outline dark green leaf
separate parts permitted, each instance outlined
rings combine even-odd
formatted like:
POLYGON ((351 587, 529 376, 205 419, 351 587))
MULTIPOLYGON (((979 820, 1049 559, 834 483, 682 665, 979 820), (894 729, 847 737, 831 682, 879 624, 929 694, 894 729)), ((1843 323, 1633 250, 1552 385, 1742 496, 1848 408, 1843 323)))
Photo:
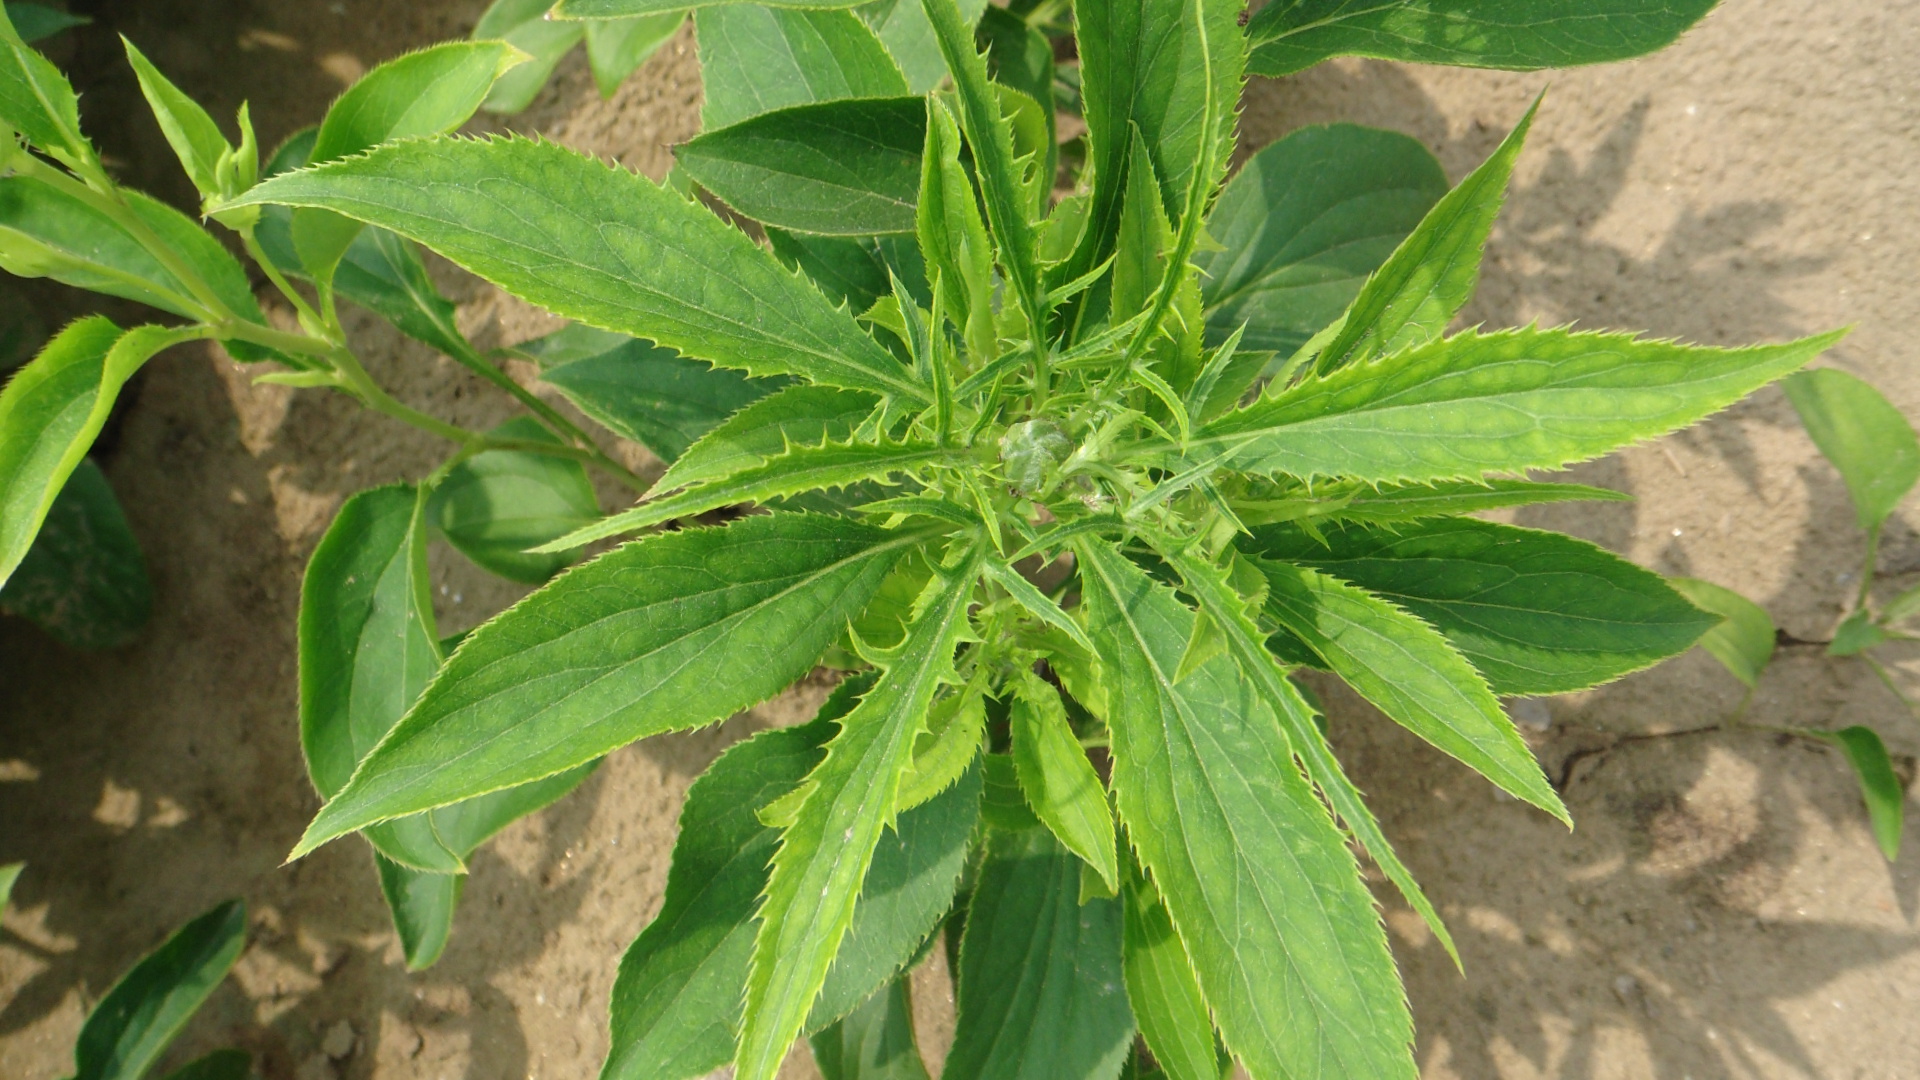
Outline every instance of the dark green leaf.
POLYGON ((163 133, 190 179, 203 196, 220 194, 220 185, 216 178, 216 168, 221 158, 230 148, 218 126, 205 109, 177 88, 124 36, 122 41, 143 93, 163 133))
POLYGON ((400 331, 452 357, 470 353, 472 349, 457 327, 454 304, 441 294, 428 276, 423 262, 414 244, 384 229, 366 228, 354 239, 334 272, 334 289, 339 295, 387 319, 400 331))
POLYGON ((49 509, 38 536, 0 592, 0 609, 30 619, 69 647, 90 650, 111 649, 131 641, 148 620, 152 609, 151 588, 139 546, 105 477, 91 460, 83 460, 75 469, 49 509))
POLYGON ((891 277, 899 277, 922 306, 931 306, 931 294, 920 250, 912 237, 893 236, 854 238, 799 235, 772 228, 767 234, 774 251, 786 264, 804 273, 834 301, 843 302, 856 312, 865 312, 880 298, 891 294, 891 277))
POLYGON ((1622 60, 1659 50, 1704 16, 1717 0, 1278 0, 1259 11, 1247 28, 1253 47, 1248 69, 1255 74, 1278 76, 1300 71, 1329 57, 1344 55, 1496 69, 1531 70, 1622 60))
POLYGON ((245 1051, 234 1048, 227 1048, 207 1054, 167 1074, 164 1080, 248 1080, 252 1075, 252 1057, 245 1051))
POLYGON ((982 816, 986 824, 998 830, 1009 832, 1040 828, 1042 824, 1029 805, 1019 781, 1017 767, 1009 754, 989 753, 982 757, 983 777, 982 816))
POLYGON ((1869 728, 1858 725, 1835 731, 1806 732, 1839 748, 1853 767, 1860 784, 1877 844, 1889 863, 1897 859, 1902 831, 1905 795, 1904 787, 1894 772, 1886 750, 1878 734, 1869 728))
POLYGON ((551 144, 518 140, 427 139, 386 146, 354 159, 274 178, 249 191, 244 201, 326 207, 416 239, 479 275, 562 316, 658 342, 692 357, 759 375, 799 374, 817 382, 925 401, 926 394, 891 355, 810 285, 794 277, 751 239, 705 210, 639 176, 551 144))
MULTIPOLYGON (((936 88, 949 75, 932 28, 920 0, 872 0, 854 9, 874 30, 906 78, 910 94, 923 95, 936 88)), ((970 26, 977 22, 988 5, 986 0, 961 0, 962 19, 970 26)))
POLYGON ((1782 384, 1810 437, 1841 474, 1854 503, 1861 529, 1878 529, 1920 478, 1920 445, 1908 420, 1872 386, 1840 370, 1825 368, 1792 374, 1782 384))
POLYGON ((408 971, 423 970, 436 962, 444 950, 451 933, 453 917, 467 876, 462 873, 441 873, 418 870, 393 862, 376 849, 373 853, 382 891, 401 942, 408 971))
MULTIPOLYGON (((529 552, 598 520, 600 507, 591 482, 579 461, 531 451, 491 450, 456 465, 434 493, 428 516, 452 545, 482 567, 505 578, 529 584, 541 584, 574 560, 577 550, 548 553, 529 552)), ((558 444, 558 440, 531 417, 519 417, 491 432, 497 437, 558 444)))
POLYGON ((774 694, 805 673, 920 536, 888 533, 845 520, 801 515, 768 515, 744 519, 725 527, 661 534, 624 546, 564 576, 472 633, 417 703, 310 826, 297 854, 369 824, 564 772, 643 736, 711 723, 774 694), (754 663, 739 662, 743 649, 752 651, 754 663))
POLYGON ((1056 123, 1053 106, 1056 68, 1052 44, 1044 34, 1028 25, 1026 19, 1003 7, 989 5, 978 22, 978 35, 986 46, 989 72, 994 82, 1018 91, 1038 108, 1044 123, 1043 142, 1039 145, 1035 170, 1043 197, 1052 189, 1057 167, 1056 123))
POLYGON ((876 398, 864 392, 802 385, 790 387, 751 403, 701 437, 676 460, 655 486, 663 491, 714 481, 766 463, 795 446, 814 446, 845 441, 876 408, 876 398))
POLYGON ((813 1035, 810 1040, 814 1060, 824 1080, 927 1080, 928 1076, 915 1039, 907 978, 903 976, 890 982, 845 1018, 813 1035))
POLYGON ((41 4, 9 0, 5 5, 5 13, 24 42, 31 43, 51 36, 63 30, 91 23, 91 19, 41 4))
POLYGON ((1194 616, 1167 590, 1102 541, 1077 541, 1090 634, 1098 644, 1113 742, 1113 789, 1132 844, 1160 889, 1227 1046, 1257 1080, 1298 1076, 1412 1078, 1416 1073, 1411 1051, 1412 1025, 1377 912, 1344 839, 1294 764, 1282 729, 1228 656, 1215 656, 1176 685, 1172 676, 1193 633, 1194 616))
POLYGON ((761 113, 790 106, 850 98, 892 97, 909 93, 907 83, 872 30, 851 12, 824 8, 852 6, 827 3, 789 6, 736 3, 701 7, 694 15, 703 73, 703 127, 709 130, 727 127, 761 113))
POLYGON ((1303 128, 1253 155, 1222 191, 1208 219, 1208 231, 1223 249, 1198 252, 1193 260, 1202 270, 1209 342, 1219 343, 1244 322, 1242 348, 1290 354, 1345 311, 1364 283, 1447 190, 1446 176, 1423 144, 1405 135, 1346 123, 1303 128))
POLYGON ((1123 900, 1125 913, 1123 967, 1129 999, 1143 1038, 1170 1080, 1223 1080, 1231 1064, 1217 1047, 1212 1021, 1185 950, 1157 891, 1136 866, 1131 867, 1123 900))
POLYGON ((677 32, 688 15, 683 9, 660 14, 619 19, 592 20, 586 23, 586 44, 591 69, 603 98, 611 98, 624 80, 677 32))
POLYGON ((968 910, 956 977, 956 1029, 942 1075, 980 1080, 1104 1080, 1114 1075, 1133 1043, 1134 1025, 1121 972, 1122 911, 1119 900, 1099 897, 1080 904, 1081 861, 1043 828, 1012 833, 994 832, 968 910))
POLYGON ((471 37, 475 40, 502 39, 530 56, 527 62, 507 72, 495 82, 483 105, 489 112, 514 113, 525 109, 547 82, 558 63, 589 32, 586 24, 547 19, 552 0, 495 0, 476 25, 471 37))
POLYGON ((1484 674, 1496 694, 1517 695, 1564 693, 1597 685, 1685 651, 1719 621, 1688 603, 1658 576, 1591 544, 1562 535, 1456 517, 1412 522, 1389 528, 1334 524, 1322 527, 1320 539, 1288 527, 1257 528, 1248 552, 1308 566, 1369 591, 1434 626, 1484 674))
POLYGON ((27 140, 69 165, 94 162, 93 150, 80 132, 77 98, 69 82, 51 62, 28 46, 11 21, 12 5, 7 5, 7 19, 0 19, 0 122, 23 134, 27 140))
POLYGON ((221 905, 181 927, 164 943, 125 974, 88 1015, 75 1046, 76 1080, 139 1080, 226 975, 246 943, 246 908, 238 899, 221 905))
POLYGON ((1753 688, 1773 656, 1777 637, 1775 623, 1764 608, 1736 592, 1699 579, 1674 577, 1667 581, 1681 595, 1701 610, 1721 617, 1723 621, 1700 638, 1699 643, 1749 689, 1753 688))
POLYGON ((926 111, 922 98, 901 97, 841 100, 777 109, 698 137, 680 148, 676 159, 690 176, 744 215, 773 226, 811 233, 853 236, 913 231, 926 111))
POLYGON ((969 347, 977 356, 992 356, 998 349, 993 307, 992 248, 972 184, 960 163, 961 142, 958 129, 946 107, 930 97, 917 212, 916 236, 925 259, 927 274, 937 282, 945 314, 961 330, 969 347))

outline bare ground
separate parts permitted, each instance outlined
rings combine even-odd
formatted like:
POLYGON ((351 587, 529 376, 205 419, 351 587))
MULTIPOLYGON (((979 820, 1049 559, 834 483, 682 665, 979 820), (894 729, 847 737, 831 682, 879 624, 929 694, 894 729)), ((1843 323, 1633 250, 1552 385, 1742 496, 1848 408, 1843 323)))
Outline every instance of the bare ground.
MULTIPOLYGON (((63 1076, 80 1018, 122 969, 184 919, 233 894, 249 898, 256 932, 235 973, 177 1046, 176 1060, 227 1043, 254 1050, 266 1078, 525 1079, 592 1076, 605 1049, 605 1003, 619 954, 658 904, 678 805, 689 781, 730 740, 803 714, 821 691, 810 687, 706 732, 655 739, 619 753, 572 798, 509 831, 477 859, 451 947, 429 973, 406 975, 362 848, 339 843, 290 868, 279 862, 317 805, 300 761, 295 728, 294 616, 303 561, 341 499, 358 488, 427 471, 434 442, 328 397, 259 387, 212 350, 177 349, 140 380, 103 456, 152 564, 159 614, 139 644, 108 656, 69 653, 18 621, 0 621, 0 862, 29 862, 0 931, 0 1076, 63 1076), (352 1050, 330 1058, 321 1046, 344 1022, 352 1050)), ((1612 687, 1550 701, 1533 741, 1579 823, 1573 835, 1416 743, 1356 700, 1328 687, 1340 749, 1461 942, 1464 977, 1390 892, 1380 892, 1419 1026, 1422 1069, 1428 1078, 1890 1078, 1920 1075, 1920 852, 1888 867, 1873 849, 1853 782, 1833 753, 1763 734, 1703 731, 1736 704, 1738 686, 1698 652, 1612 687)), ((1255 146, 1306 123, 1349 118, 1421 137, 1457 178, 1485 155, 1543 86, 1549 88, 1469 320, 1617 326, 1721 345, 1857 325, 1827 361, 1873 380, 1910 414, 1920 415, 1910 330, 1920 319, 1910 268, 1920 261, 1919 5, 1911 0, 1732 0, 1676 48, 1647 61, 1545 76, 1342 62, 1249 89, 1242 129, 1255 146)), ((1580 469, 1578 479, 1633 492, 1637 503, 1530 511, 1522 520, 1588 536, 1657 569, 1706 577, 1761 599, 1792 636, 1820 641, 1836 623, 1862 553, 1843 490, 1772 390, 1699 428, 1580 469)), ((87 124, 129 177, 183 204, 188 196, 107 31, 125 32, 208 103, 227 111, 247 96, 269 141, 313 120, 344 81, 394 52, 466 32, 483 2, 153 2, 83 4, 100 22, 60 47, 84 89, 87 124)), ((658 176, 697 123, 697 64, 684 36, 602 104, 577 54, 534 108, 513 122, 658 176)), ((1920 752, 1920 727, 1860 666, 1790 646, 1763 681, 1752 718, 1765 724, 1873 724, 1899 754, 1920 752)), ((371 368, 410 401, 471 425, 501 418, 503 405, 452 365, 366 318, 352 327, 371 368)), ((484 345, 519 341, 550 325, 543 316, 447 272, 465 324, 484 345)), ((514 594, 441 552, 434 571, 445 624, 471 625, 514 594)), ((1908 513, 1880 555, 1888 590, 1920 580, 1920 543, 1908 513)), ((937 977, 921 977, 930 1051, 945 1043, 937 977)), ((28 311, 50 326, 74 311, 74 298, 37 290, 28 311)))

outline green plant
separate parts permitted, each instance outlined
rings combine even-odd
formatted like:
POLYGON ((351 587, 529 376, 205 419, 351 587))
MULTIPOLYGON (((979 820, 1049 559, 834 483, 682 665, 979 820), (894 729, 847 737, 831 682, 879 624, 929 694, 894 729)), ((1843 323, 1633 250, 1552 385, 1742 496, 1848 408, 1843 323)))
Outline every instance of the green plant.
MULTIPOLYGON (((782 691, 823 662, 849 670, 810 725, 764 733, 726 752, 690 790, 662 909, 620 963, 606 1077, 693 1077, 731 1061, 744 1080, 767 1080, 801 1033, 834 1076, 919 1075, 902 973, 945 932, 960 1011, 948 1076, 1217 1077, 1233 1057, 1255 1077, 1412 1076, 1412 1026, 1379 917, 1348 843, 1360 844, 1451 951, 1451 939, 1341 767, 1293 672, 1328 668, 1396 721, 1556 818, 1567 812, 1494 696, 1560 693, 1601 683, 1681 652, 1718 623, 1655 576, 1586 542, 1466 517, 1477 510, 1618 494, 1527 478, 1684 426, 1801 367, 1839 335, 1730 351, 1563 328, 1443 333, 1464 305, 1532 114, 1456 188, 1413 139, 1346 124, 1306 129, 1262 150, 1226 181, 1242 77, 1348 53, 1526 68, 1634 55, 1667 43, 1709 6, 1648 0, 1426 3, 1274 3, 1247 24, 1226 0, 1017 4, 992 11, 905 0, 845 8, 701 6, 706 125, 666 186, 542 141, 450 137, 519 56, 495 40, 443 46, 380 66, 258 170, 243 115, 238 146, 129 49, 165 130, 208 201, 299 317, 299 333, 268 324, 227 252, 189 222, 113 184, 78 131, 59 75, 18 43, 0 65, 0 116, 27 138, 5 181, 124 239, 125 260, 107 266, 19 213, 1 217, 0 262, 151 302, 191 321, 125 332, 90 319, 66 330, 0 399, 0 541, 32 530, 99 407, 132 367, 173 341, 212 337, 280 383, 333 388, 455 443, 440 470, 349 499, 309 563, 301 614, 302 732, 323 808, 292 855, 358 831, 373 844, 410 965, 439 955, 470 852, 503 823, 566 793, 602 755, 645 736, 713 723, 782 691), (463 339, 420 267, 414 242, 577 325, 516 351, 584 413, 669 462, 650 489, 463 339), (393 400, 360 367, 335 315, 339 297, 379 312, 515 396, 529 414, 492 433, 463 431, 393 400), (455 644, 439 641, 423 572, 436 533, 497 573, 539 582, 594 542, 673 524, 565 572, 455 644), (601 518, 583 464, 647 491, 634 507, 601 518), (705 206, 706 197, 759 224, 766 244, 705 206), (1060 143, 1062 110, 1078 112, 1087 134, 1060 143), (699 523, 746 503, 775 511, 699 523)), ((562 0, 560 18, 649 17, 681 9, 649 0, 562 0)))
MULTIPOLYGON (((1871 603, 1882 530, 1900 501, 1920 479, 1920 441, 1906 418, 1872 386, 1840 370, 1823 368, 1792 374, 1782 385, 1813 442, 1837 468, 1855 506, 1857 523, 1864 534, 1864 558, 1850 612, 1835 630, 1825 652, 1831 657, 1858 657, 1914 716, 1920 717, 1920 705, 1901 690, 1875 653, 1891 643, 1917 640, 1905 627, 1920 611, 1920 585, 1909 588, 1877 608, 1871 603)), ((1889 862, 1898 857, 1906 794, 1879 733, 1861 724, 1835 729, 1762 725, 1746 720, 1746 712, 1763 673, 1773 658, 1779 633, 1768 611, 1735 591, 1701 580, 1680 578, 1672 583, 1698 607, 1724 618, 1699 643, 1748 689, 1723 726, 1788 734, 1829 744, 1841 752, 1858 779, 1876 842, 1889 862)))
MULTIPOLYGON (((126 972, 88 1014, 75 1045, 75 1080, 138 1080, 147 1074, 229 971, 246 944, 245 904, 237 900, 224 903, 180 927, 154 951, 126 972)), ((166 1073, 165 1080, 247 1080, 252 1074, 250 1055, 240 1050, 223 1048, 166 1073)), ((0 909, 4 907, 23 866, 16 864, 0 867, 0 909)))

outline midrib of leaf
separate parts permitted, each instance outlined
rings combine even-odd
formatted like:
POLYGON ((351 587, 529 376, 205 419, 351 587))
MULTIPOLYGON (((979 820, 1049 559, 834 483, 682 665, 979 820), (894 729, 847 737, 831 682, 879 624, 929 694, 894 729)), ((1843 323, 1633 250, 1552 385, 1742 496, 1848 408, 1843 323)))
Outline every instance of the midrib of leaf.
MULTIPOLYGON (((1297 238, 1275 254, 1271 268, 1250 278, 1226 292, 1207 300, 1208 309, 1221 307, 1250 293, 1261 291, 1261 286, 1287 272, 1301 267, 1302 263, 1290 254, 1302 242, 1297 238)), ((1354 236, 1337 244, 1303 253, 1315 257, 1330 257, 1350 248, 1374 242, 1382 237, 1395 235, 1394 230, 1383 230, 1363 236, 1354 236)), ((1402 189, 1374 189, 1330 206, 1326 210, 1305 222, 1298 231, 1299 236, 1308 236, 1321 221, 1354 202, 1377 197, 1384 192, 1402 189)), ((1357 276, 1349 270, 1332 270, 1314 279, 1314 284, 1357 276)), ((1246 257, 1251 258, 1254 254, 1250 249, 1246 257)))
POLYGON ((773 1080, 791 1042, 799 1034, 846 930, 881 830, 891 818, 902 773, 910 762, 915 737, 924 727, 926 709, 941 682, 951 678, 954 649, 960 637, 983 551, 977 544, 954 566, 941 571, 930 588, 930 602, 915 620, 898 653, 871 692, 844 719, 821 764, 806 779, 809 790, 774 859, 761 913, 736 1064, 736 1080, 773 1080))
MULTIPOLYGON (((1323 18, 1295 26, 1276 34, 1264 35, 1249 34, 1249 44, 1254 47, 1271 42, 1283 40, 1293 35, 1339 24, 1343 22, 1373 14, 1406 6, 1403 0, 1390 3, 1385 3, 1372 7, 1340 12, 1323 18)), ((1442 18, 1454 18, 1442 14, 1442 18)))

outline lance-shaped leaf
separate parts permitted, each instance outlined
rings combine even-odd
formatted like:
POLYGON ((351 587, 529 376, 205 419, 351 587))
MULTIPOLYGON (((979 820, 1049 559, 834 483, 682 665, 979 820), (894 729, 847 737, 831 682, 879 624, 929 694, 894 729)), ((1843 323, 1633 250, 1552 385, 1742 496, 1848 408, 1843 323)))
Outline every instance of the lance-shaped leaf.
POLYGON ((518 48, 529 57, 527 61, 507 72, 495 82, 482 106, 489 112, 514 113, 525 109, 545 85, 559 62, 587 34, 586 24, 551 19, 546 16, 553 5, 549 0, 494 0, 476 24, 470 36, 474 40, 499 40, 518 48))
POLYGON ((922 538, 809 515, 765 515, 717 528, 663 534, 627 545, 567 574, 470 634, 406 717, 362 762, 349 783, 314 819, 295 854, 372 823, 561 773, 644 736, 711 723, 771 696, 808 671, 848 620, 862 608, 897 561, 922 538))
POLYGON ((1080 904, 1081 861, 1044 829, 992 833, 967 914, 956 976, 956 1028, 942 1075, 983 1080, 1105 1080, 1114 1076, 1133 1043, 1134 1024, 1122 976, 1122 910, 1117 898, 1094 898, 1080 904))
POLYGON ((1794 374, 1782 384, 1811 439, 1840 472, 1854 504, 1861 529, 1878 530, 1920 478, 1920 444, 1908 419, 1870 384, 1837 369, 1823 368, 1794 374))
POLYGON ((1423 484, 1358 485, 1349 493, 1331 495, 1327 516, 1358 522, 1383 523, 1472 513, 1522 506, 1573 501, 1631 501, 1632 496, 1617 491, 1576 484, 1489 478, 1479 481, 1441 481, 1423 484))
MULTIPOLYGON (((428 516, 453 546, 482 567, 509 580, 541 585, 577 557, 579 544, 552 545, 555 540, 598 519, 601 509, 590 479, 580 462, 534 451, 489 450, 459 463, 433 493, 428 516)), ((558 444, 558 439, 532 417, 522 416, 494 428, 490 435, 536 443, 558 444)))
POLYGON ((52 36, 66 29, 90 24, 92 19, 38 3, 9 0, 4 6, 6 15, 23 41, 30 43, 52 36))
POLYGON ((1905 788, 1895 773, 1882 740, 1872 728, 1857 725, 1834 731, 1811 731, 1806 733, 1833 745, 1841 751, 1855 771, 1868 812, 1875 839, 1885 858, 1891 863, 1898 858, 1903 822, 1905 788))
POLYGON ((1685 598, 1703 611, 1719 616, 1724 620, 1701 637, 1698 643, 1752 691, 1772 657, 1777 644, 1777 626, 1764 608, 1736 592, 1700 579, 1674 577, 1667 582, 1685 598))
MULTIPOLYGON (((688 1080, 726 1064, 734 1055, 755 929, 754 914, 781 831, 760 821, 761 810, 792 791, 818 763, 833 722, 844 716, 872 684, 871 676, 854 676, 838 686, 811 725, 761 734, 729 750, 689 789, 661 911, 623 957, 613 996, 612 1048, 601 1075, 609 1080, 688 1080)), ((811 1031, 838 1019, 902 969, 951 904, 979 809, 978 773, 940 797, 900 817, 897 834, 882 839, 864 883, 852 930, 807 1021, 811 1031)))
POLYGON ((1157 891, 1131 859, 1124 897, 1123 971, 1129 999, 1143 1038, 1169 1080, 1222 1080, 1231 1064, 1218 1050, 1213 1024, 1190 963, 1157 891))
POLYGON ((1331 0, 1285 0, 1263 7, 1247 26, 1253 48, 1248 70, 1268 77, 1291 74, 1338 55, 1510 70, 1534 70, 1621 60, 1654 52, 1670 43, 1713 8, 1714 0, 1331 0))
POLYGON ((127 972, 89 1013, 75 1045, 76 1080, 137 1080, 149 1069, 221 981, 241 953, 246 937, 246 910, 242 900, 224 903, 181 927, 167 941, 127 972))
POLYGON ((904 976, 894 979, 841 1020, 811 1036, 810 1044, 816 1066, 825 1080, 929 1080, 914 1034, 908 979, 904 976))
MULTIPOLYGON (((650 14, 675 8, 668 0, 561 0, 551 8, 555 19, 601 19, 650 14)), ((774 0, 770 3, 763 0, 758 6, 786 9, 837 9, 855 6, 863 0, 774 0)), ((741 0, 696 0, 692 3, 677 0, 677 7, 705 9, 716 6, 744 6, 741 0)))
POLYGON ((597 539, 637 530, 730 505, 757 502, 887 478, 927 466, 961 461, 963 451, 919 444, 874 444, 850 443, 795 448, 762 464, 680 492, 645 500, 633 508, 577 530, 534 550, 566 550, 597 539))
POLYGON ((1495 693, 1509 695, 1565 693, 1603 683, 1685 651, 1719 620, 1692 606, 1660 577, 1592 544, 1558 534, 1462 518, 1446 518, 1382 527, 1336 524, 1322 526, 1317 537, 1290 527, 1258 528, 1244 547, 1249 553, 1310 567, 1373 593, 1438 629, 1487 679, 1495 693))
POLYGON ((991 356, 997 349, 992 304, 992 250, 973 187, 959 160, 961 142, 958 130, 948 110, 935 99, 929 97, 916 232, 929 274, 937 281, 945 314, 960 328, 970 349, 978 356, 991 356))
POLYGON ((745 406, 778 389, 782 381, 754 379, 688 359, 645 340, 574 324, 546 337, 517 346, 517 351, 533 356, 542 365, 541 380, 557 388, 576 407, 617 434, 646 446, 664 461, 674 462, 696 441, 745 406))
POLYGON ((883 296, 891 295, 891 280, 898 276, 923 306, 931 306, 931 295, 924 262, 915 238, 895 235, 853 238, 800 235, 776 229, 768 231, 768 238, 776 255, 786 264, 801 271, 836 302, 844 302, 855 311, 864 312, 883 296))
POLYGON ((87 452, 106 421, 121 387, 152 355, 173 344, 202 335, 196 328, 139 327, 124 333, 109 320, 95 316, 71 323, 0 389, 0 586, 8 581, 27 554, 62 487, 87 452))
POLYGON ((0 865, 0 909, 4 909, 9 900, 12 889, 25 866, 24 862, 0 865))
POLYGON ((677 160, 690 177, 744 215, 772 226, 809 233, 854 236, 906 232, 913 230, 927 105, 918 97, 894 97, 829 101, 774 110, 700 136, 678 149, 677 160))
POLYGON ((1255 560, 1269 587, 1265 611, 1302 640, 1339 676, 1393 720, 1464 763, 1505 790, 1571 824, 1569 816, 1531 752, 1481 676, 1433 627, 1381 598, 1309 568, 1268 560, 1255 560))
POLYGON ((88 650, 110 649, 130 642, 151 617, 152 593, 143 556, 117 499, 100 469, 90 459, 80 462, 54 501, 33 544, 0 591, 0 610, 26 617, 69 647, 88 650))
POLYGON ((1842 336, 1840 331, 1784 344, 1721 349, 1639 339, 1628 335, 1528 328, 1485 334, 1472 331, 1314 379, 1209 423, 1190 443, 1188 461, 1213 460, 1243 472, 1287 474, 1304 480, 1324 476, 1379 482, 1478 479, 1490 473, 1559 468, 1684 427, 1803 365, 1842 336))
POLYGON ((251 1055, 235 1047, 214 1051, 168 1073, 162 1080, 250 1080, 253 1076, 251 1055))
POLYGON ((855 322, 743 234, 706 210, 636 175, 551 144, 514 139, 479 141, 441 137, 389 145, 352 159, 274 178, 256 187, 234 205, 277 203, 328 208, 411 237, 506 290, 559 314, 601 328, 648 338, 693 357, 758 375, 795 374, 830 385, 926 400, 905 369, 855 322))
POLYGON ((1112 894, 1120 887, 1113 821, 1104 786, 1070 727, 1063 703, 1054 688, 1028 671, 1011 684, 1014 693, 1009 716, 1012 755, 1020 785, 1029 805, 1066 848, 1098 872, 1112 894))
POLYGON ((875 687, 842 722, 824 761, 807 776, 808 791, 774 858, 759 917, 736 1067, 738 1080, 770 1080, 804 1024, 851 921, 861 885, 885 826, 892 820, 901 776, 910 763, 915 737, 924 727, 926 711, 939 685, 953 678, 953 652, 964 630, 981 552, 975 547, 931 582, 911 628, 875 687))
POLYGON ((610 99, 625 79, 642 65, 658 48, 675 35, 686 19, 685 10, 674 10, 662 14, 615 19, 592 20, 586 23, 586 41, 589 64, 602 97, 610 99))
POLYGON ((215 169, 230 147, 217 124, 206 111, 171 82, 124 35, 122 39, 128 60, 134 70, 142 91, 164 135, 196 189, 204 195, 214 195, 221 192, 215 169))
POLYGON ((878 404, 874 396, 863 392, 803 385, 790 387, 747 405, 711 430, 676 460, 655 486, 666 492, 727 477, 776 458, 795 446, 814 446, 845 441, 878 404))
POLYGON ((1221 249, 1196 252, 1194 263, 1201 269, 1209 344, 1218 344, 1245 323, 1240 348, 1290 354, 1345 312, 1368 275, 1376 270, 1447 190, 1446 176, 1425 145, 1406 135, 1348 124, 1303 127, 1254 155, 1226 185, 1209 216, 1206 227, 1221 249))
POLYGON ((451 935, 452 923, 467 874, 422 871, 394 862, 376 849, 373 854, 382 893, 401 942, 407 968, 411 971, 425 970, 439 959, 451 935))
POLYGON ((910 93, 905 80, 867 24, 848 11, 738 3, 704 7, 694 13, 703 77, 702 126, 709 130, 724 128, 759 114, 791 106, 844 99, 893 97, 910 93))
POLYGON ((1422 345, 1439 338, 1452 318, 1470 300, 1477 283, 1486 240, 1502 204, 1506 187, 1539 103, 1538 99, 1492 155, 1434 206, 1379 269, 1370 276, 1346 312, 1344 322, 1315 359, 1316 370, 1323 375, 1349 363, 1422 345))
MULTIPOLYGON (((932 27, 919 0, 871 0, 854 8, 881 40, 907 80, 910 94, 923 95, 937 88, 949 74, 932 27)), ((986 0, 962 0, 960 7, 963 20, 971 27, 979 21, 988 5, 986 0)))
POLYGON ((51 62, 26 44, 9 16, 0 15, 0 121, 24 135, 28 141, 68 164, 94 161, 93 151, 80 131, 76 96, 69 82, 51 62))
POLYGON ((1100 540, 1077 541, 1090 632, 1099 648, 1113 741, 1113 789, 1132 844, 1159 888, 1228 1048, 1257 1080, 1304 1076, 1413 1077, 1412 1025, 1379 918, 1344 839, 1297 769, 1274 716, 1227 655, 1216 655, 1176 685, 1173 676, 1193 632, 1194 614, 1112 547, 1100 540))

